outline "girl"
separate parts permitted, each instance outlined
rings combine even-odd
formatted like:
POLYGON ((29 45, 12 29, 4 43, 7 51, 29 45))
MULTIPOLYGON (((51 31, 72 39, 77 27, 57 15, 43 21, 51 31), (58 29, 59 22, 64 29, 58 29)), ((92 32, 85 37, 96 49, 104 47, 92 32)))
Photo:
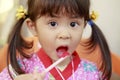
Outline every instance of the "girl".
POLYGON ((9 45, 7 57, 7 61, 8 67, 3 70, 0 74, 0 80, 5 80, 3 79, 9 80, 13 79, 18 80, 37 80, 35 79, 44 80, 96 80, 109 80, 111 75, 111 61, 110 52, 106 41, 102 33, 95 23, 93 22, 89 16, 89 14, 90 0, 28 0, 28 9, 27 14, 22 8, 17 11, 21 13, 17 14, 17 15, 19 19, 11 33, 9 40, 9 45), (100 69, 103 72, 100 74, 96 66, 92 63, 88 61, 81 59, 80 58, 75 50, 79 43, 80 42, 83 31, 87 23, 89 23, 92 29, 92 34, 89 40, 85 44, 88 50, 89 49, 94 50, 97 45, 99 45, 101 50, 102 61, 102 65, 100 69), (26 42, 21 35, 21 29, 23 22, 28 26, 33 35, 37 36, 42 47, 38 52, 33 54, 34 53, 29 52, 29 49, 33 47, 33 42, 26 42), (64 55, 64 51, 69 53, 69 57, 68 57, 63 61, 46 73, 44 72, 46 68, 56 61, 62 56, 60 55, 64 55))

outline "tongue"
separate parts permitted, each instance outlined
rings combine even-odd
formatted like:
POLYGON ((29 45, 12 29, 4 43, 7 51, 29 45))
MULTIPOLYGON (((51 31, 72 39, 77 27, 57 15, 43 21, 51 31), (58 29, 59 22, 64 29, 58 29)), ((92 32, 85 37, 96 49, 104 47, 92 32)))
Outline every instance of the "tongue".
POLYGON ((68 55, 67 51, 67 47, 59 47, 57 50, 57 55, 59 58, 64 57, 68 55))

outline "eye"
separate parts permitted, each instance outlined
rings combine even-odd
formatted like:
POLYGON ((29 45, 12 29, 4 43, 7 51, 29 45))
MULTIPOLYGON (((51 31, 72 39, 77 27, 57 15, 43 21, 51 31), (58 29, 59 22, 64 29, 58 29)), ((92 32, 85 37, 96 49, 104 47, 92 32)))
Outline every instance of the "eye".
POLYGON ((50 24, 49 25, 53 27, 56 27, 58 25, 57 22, 53 21, 48 23, 50 24))
POLYGON ((76 22, 71 22, 70 25, 72 27, 77 27, 78 25, 78 23, 76 22))

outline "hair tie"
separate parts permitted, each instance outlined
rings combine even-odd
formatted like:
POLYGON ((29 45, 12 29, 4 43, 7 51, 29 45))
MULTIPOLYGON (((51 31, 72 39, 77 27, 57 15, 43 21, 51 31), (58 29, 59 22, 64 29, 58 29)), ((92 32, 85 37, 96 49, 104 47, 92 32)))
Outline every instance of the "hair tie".
POLYGON ((88 19, 88 24, 91 26, 95 25, 94 24, 94 22, 90 19, 89 21, 88 19))
POLYGON ((96 21, 98 17, 98 13, 94 11, 93 10, 90 16, 90 19, 88 20, 88 24, 92 26, 93 26, 94 22, 92 21, 96 21))
POLYGON ((18 21, 19 20, 23 18, 24 20, 26 18, 27 14, 27 10, 23 8, 25 7, 21 6, 17 9, 16 17, 18 21))

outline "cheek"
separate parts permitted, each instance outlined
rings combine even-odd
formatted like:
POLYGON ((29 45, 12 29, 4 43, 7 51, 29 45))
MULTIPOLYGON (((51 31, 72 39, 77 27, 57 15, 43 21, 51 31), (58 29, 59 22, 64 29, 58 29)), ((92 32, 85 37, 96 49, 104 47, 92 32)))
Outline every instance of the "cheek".
POLYGON ((74 37, 74 40, 72 44, 76 47, 79 45, 81 39, 81 35, 78 36, 80 37, 74 37))
POLYGON ((82 28, 80 31, 76 31, 73 36, 73 38, 76 42, 80 42, 83 32, 82 28))
POLYGON ((54 41, 54 37, 51 33, 47 32, 42 32, 38 33, 38 35, 39 41, 41 45, 41 46, 45 47, 43 46, 51 47, 51 45, 52 45, 54 41))
POLYGON ((75 49, 79 44, 81 40, 82 35, 82 31, 80 32, 76 33, 78 34, 73 35, 73 38, 72 41, 73 39, 72 44, 72 48, 75 49))
POLYGON ((48 37, 44 37, 46 36, 41 34, 38 36, 39 41, 41 45, 41 46, 46 45, 47 45, 49 41, 50 41, 48 37))

